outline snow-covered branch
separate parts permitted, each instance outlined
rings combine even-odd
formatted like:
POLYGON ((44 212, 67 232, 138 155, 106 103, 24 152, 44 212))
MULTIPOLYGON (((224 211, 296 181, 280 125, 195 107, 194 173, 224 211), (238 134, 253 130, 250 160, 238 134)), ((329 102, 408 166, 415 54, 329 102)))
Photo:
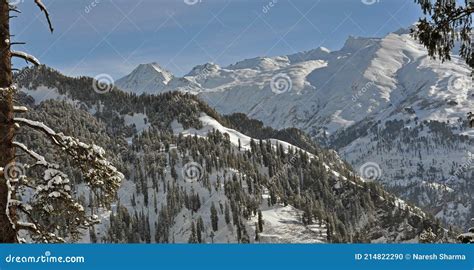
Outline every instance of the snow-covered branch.
POLYGON ((7 191, 7 201, 5 213, 13 227, 14 229, 15 227, 15 223, 12 219, 10 215, 10 209, 12 194, 13 188, 9 179, 6 179, 7 191))
POLYGON ((49 26, 50 31, 53 32, 54 30, 54 29, 51 22, 50 18, 49 13, 46 7, 42 2, 41 0, 35 0, 35 2, 36 4, 45 15, 49 26))
POLYGON ((34 223, 22 222, 17 222, 17 224, 16 224, 18 229, 21 230, 28 230, 32 231, 37 232, 38 230, 35 224, 34 223))
POLYGON ((110 204, 116 196, 116 193, 124 176, 104 157, 105 153, 104 149, 94 144, 90 145, 84 143, 73 137, 67 136, 62 133, 57 133, 43 123, 23 118, 14 118, 15 123, 27 126, 43 133, 55 144, 60 147, 77 163, 85 177, 86 181, 92 189, 100 193, 100 202, 106 205, 110 204))
POLYGON ((3 88, 0 87, 0 92, 7 91, 16 91, 17 89, 16 85, 12 84, 11 86, 3 88))
POLYGON ((24 52, 20 51, 11 51, 11 56, 23 59, 27 62, 29 62, 37 66, 41 65, 40 64, 39 60, 33 56, 24 52))
POLYGON ((14 113, 15 112, 20 113, 24 113, 28 111, 28 109, 24 106, 13 106, 14 113))
POLYGON ((36 160, 36 165, 39 165, 47 167, 49 164, 45 159, 44 157, 29 149, 23 144, 18 142, 13 142, 13 144, 17 147, 22 150, 36 160))
POLYGON ((76 201, 72 194, 73 191, 67 175, 55 168, 58 165, 53 165, 45 161, 43 157, 28 149, 22 143, 15 143, 16 146, 27 152, 42 165, 47 165, 47 169, 43 172, 43 176, 35 181, 36 186, 27 186, 33 190, 31 205, 18 200, 10 200, 9 206, 17 209, 18 218, 23 218, 14 222, 16 230, 25 230, 29 231, 29 236, 37 242, 52 243, 60 243, 65 242, 65 239, 57 235, 59 226, 62 226, 62 232, 67 232, 68 238, 72 241, 79 239, 82 230, 97 223, 96 217, 87 215, 83 206, 76 201))

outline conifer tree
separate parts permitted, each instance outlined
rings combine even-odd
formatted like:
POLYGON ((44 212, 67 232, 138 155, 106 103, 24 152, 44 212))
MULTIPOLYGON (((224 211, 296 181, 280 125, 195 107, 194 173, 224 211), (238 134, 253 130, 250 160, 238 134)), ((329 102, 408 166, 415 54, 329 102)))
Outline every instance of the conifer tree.
POLYGON ((202 233, 204 230, 204 225, 202 217, 199 217, 196 226, 196 234, 198 243, 202 243, 202 233))
POLYGON ((259 232, 263 232, 263 227, 264 223, 262 213, 260 209, 258 212, 258 227, 255 229, 258 229, 259 232))
POLYGON ((474 69, 474 63, 472 45, 473 38, 471 33, 472 15, 474 8, 472 1, 468 0, 463 0, 464 4, 459 4, 456 0, 415 0, 421 7, 423 12, 428 18, 421 18, 413 31, 414 35, 428 50, 429 55, 433 57, 438 58, 443 61, 451 59, 451 55, 456 41, 460 42, 460 48, 459 55, 463 57, 468 65, 474 69))
POLYGON ((198 243, 196 232, 196 227, 194 221, 191 224, 191 233, 189 238, 188 243, 192 243, 193 244, 198 243))
POLYGON ((212 227, 213 231, 217 231, 218 229, 218 215, 217 210, 215 206, 214 202, 212 202, 211 209, 210 208, 211 214, 211 219, 212 227))
POLYGON ((419 239, 420 243, 435 243, 436 241, 436 235, 433 231, 431 227, 427 228, 429 229, 423 230, 424 231, 420 234, 419 239))
POLYGON ((230 219, 230 215, 229 206, 227 202, 226 201, 224 210, 225 220, 226 224, 229 224, 231 220, 230 219))
MULTIPOLYGON (((69 156, 81 172, 86 183, 97 196, 97 205, 108 207, 114 199, 123 176, 105 157, 105 151, 99 146, 86 144, 73 137, 59 133, 42 123, 19 117, 17 114, 27 112, 27 107, 14 106, 13 99, 17 92, 17 88, 13 81, 11 57, 17 57, 35 65, 41 65, 35 57, 24 52, 12 50, 12 46, 18 43, 11 42, 10 27, 10 12, 20 13, 16 6, 10 5, 8 0, 0 0, 0 242, 14 243, 24 240, 17 237, 21 232, 25 232, 33 240, 39 242, 61 242, 78 240, 83 230, 88 228, 99 221, 96 215, 88 216, 84 208, 74 197, 72 184, 67 175, 61 171, 58 165, 49 162, 44 157, 20 142, 15 141, 15 134, 19 128, 30 128, 41 134, 65 154, 69 156), (15 161, 18 151, 28 155, 32 163, 22 164, 15 161), (30 202, 22 200, 17 192, 26 189, 32 194, 30 202), (38 167, 44 171, 38 176, 31 171, 38 167)), ((53 29, 48 10, 41 0, 33 1, 45 15, 51 33, 53 29)))
POLYGON ((258 222, 256 222, 255 225, 255 241, 258 242, 260 241, 259 234, 259 229, 258 222))

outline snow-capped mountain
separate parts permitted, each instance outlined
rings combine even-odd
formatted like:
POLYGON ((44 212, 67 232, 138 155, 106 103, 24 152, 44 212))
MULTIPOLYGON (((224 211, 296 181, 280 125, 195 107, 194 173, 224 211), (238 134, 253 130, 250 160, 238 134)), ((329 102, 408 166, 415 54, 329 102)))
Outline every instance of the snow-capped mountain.
POLYGON ((141 64, 128 75, 116 81, 116 85, 123 89, 137 93, 151 93, 159 91, 166 87, 168 84, 174 77, 172 73, 161 67, 157 63, 153 62, 148 64, 141 64))
POLYGON ((365 170, 367 164, 374 165, 377 180, 446 221, 464 225, 474 213, 470 195, 474 190, 473 162, 474 142, 474 131, 467 128, 467 113, 473 110, 474 90, 470 76, 470 70, 463 60, 454 56, 452 61, 442 63, 429 57, 425 49, 410 36, 407 30, 401 29, 382 38, 370 38, 350 37, 340 50, 331 52, 325 48, 284 56, 247 59, 226 67, 210 64, 199 66, 182 78, 182 82, 157 92, 178 90, 197 94, 207 103, 221 113, 226 114, 241 112, 276 129, 295 127, 307 132, 316 140, 338 150, 342 157, 347 160, 357 169, 365 170))
MULTIPOLYGON (((59 129, 66 134, 73 134, 86 142, 93 142, 104 147, 108 156, 125 177, 118 194, 119 199, 110 212, 98 206, 93 195, 83 192, 81 177, 72 166, 53 154, 46 158, 57 161, 70 176, 75 193, 91 212, 99 216, 103 222, 83 238, 85 242, 172 242, 209 243, 248 242, 309 243, 334 242, 417 242, 422 231, 429 228, 436 232, 436 241, 449 241, 451 234, 442 228, 433 217, 382 189, 379 185, 364 181, 333 151, 323 149, 311 142, 301 132, 289 131, 293 143, 271 137, 286 132, 265 128, 257 121, 238 116, 223 117, 193 95, 176 92, 153 96, 129 94, 116 89, 109 93, 96 93, 93 89, 94 81, 90 78, 68 78, 45 66, 33 69, 25 69, 15 77, 21 92, 17 100, 30 108, 28 117, 52 125, 61 121, 59 129), (243 128, 250 129, 255 136, 242 133, 243 128)), ((20 134, 22 140, 36 145, 39 149, 49 147, 36 133, 20 134)))

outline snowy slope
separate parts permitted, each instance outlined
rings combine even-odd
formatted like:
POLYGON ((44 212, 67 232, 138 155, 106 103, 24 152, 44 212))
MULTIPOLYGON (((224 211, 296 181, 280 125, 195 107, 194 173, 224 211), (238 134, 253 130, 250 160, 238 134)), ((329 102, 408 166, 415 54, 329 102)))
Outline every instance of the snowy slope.
MULTIPOLYGON (((303 212, 291 205, 284 205, 280 204, 268 206, 265 200, 269 199, 268 190, 265 189, 260 206, 264 223, 264 229, 259 234, 259 243, 327 243, 327 233, 326 220, 316 220, 311 224, 302 224, 303 212)), ((230 181, 234 175, 242 176, 242 172, 232 167, 211 173, 209 177, 212 186, 220 184, 220 189, 210 191, 199 181, 191 181, 181 174, 176 183, 180 189, 198 194, 202 201, 201 207, 195 212, 184 208, 177 214, 170 232, 173 241, 178 243, 187 242, 190 234, 190 229, 192 222, 196 222, 198 216, 203 218, 206 229, 211 227, 210 208, 212 204, 219 205, 225 204, 229 200, 224 191, 223 179, 230 181)), ((145 207, 144 197, 137 192, 137 185, 126 179, 119 192, 121 206, 127 208, 130 213, 145 209, 146 213, 150 220, 159 220, 156 210, 166 203, 166 189, 160 182, 156 190, 150 187, 154 184, 150 181, 147 185, 149 194, 148 201, 156 201, 158 205, 145 207)), ((241 151, 251 151, 250 142, 252 138, 232 129, 225 127, 216 120, 203 113, 200 118, 203 127, 199 129, 194 128, 184 129, 176 119, 171 125, 175 136, 183 135, 189 137, 198 137, 205 138, 212 132, 217 130, 223 134, 227 134, 236 151, 240 141, 241 151)), ((224 213, 219 210, 219 231, 213 232, 206 230, 203 236, 204 241, 208 243, 233 243, 237 240, 235 228, 225 223, 224 213)), ((326 170, 339 180, 333 189, 338 190, 342 188, 342 182, 349 181, 335 170, 333 164, 324 164, 326 170)), ((108 222, 110 212, 105 212, 103 216, 103 222, 96 230, 96 234, 104 236, 111 226, 108 222)), ((250 236, 255 235, 255 224, 258 220, 257 215, 253 215, 245 224, 245 228, 250 236)), ((295 146, 279 140, 269 139, 273 146, 282 145, 285 150, 295 149, 302 150, 295 146)), ((186 170, 187 164, 184 157, 175 167, 178 172, 186 170)), ((172 168, 168 165, 165 169, 165 179, 169 182, 174 182, 171 174, 172 168)), ((398 199, 395 207, 403 209, 408 207, 402 200, 398 199)), ((368 221, 362 218, 359 226, 365 226, 368 221)), ((203 168, 195 164, 199 174, 203 173, 203 168)), ((156 224, 150 223, 151 231, 156 230, 156 224)), ((169 160, 170 153, 163 153, 164 157, 169 160)), ((421 211, 410 207, 411 211, 421 213, 421 211)), ((376 241, 385 242, 390 240, 384 238, 376 241)), ((380 232, 386 234, 385 229, 379 228, 380 232)), ((179 150, 173 144, 170 149, 179 150)), ((399 241, 413 241, 412 238, 399 241)), ((315 158, 311 153, 307 153, 310 157, 315 158)), ((243 189, 248 188, 244 183, 243 189)), ((267 172, 266 168, 260 169, 267 172)))
MULTIPOLYGON (((286 206, 280 205, 278 206, 272 207, 262 210, 262 214, 265 224, 263 232, 261 232, 259 236, 261 242, 280 243, 327 243, 327 228, 323 221, 318 221, 311 225, 305 226, 301 223, 301 219, 302 211, 300 211, 291 206, 286 206)), ((257 221, 256 216, 248 223, 253 224, 257 221)))
MULTIPOLYGON (((250 150, 250 144, 251 140, 258 141, 258 140, 250 137, 236 130, 225 127, 216 120, 209 116, 203 113, 199 119, 204 127, 198 130, 194 128, 187 129, 185 130, 176 120, 172 124, 172 129, 176 135, 182 134, 186 136, 192 136, 196 135, 201 137, 205 137, 212 131, 217 130, 224 134, 228 134, 231 143, 235 146, 239 146, 239 141, 242 150, 250 150)), ((285 151, 291 148, 295 150, 304 150, 298 147, 283 141, 275 139, 268 139, 275 147, 281 145, 285 151)), ((314 156, 310 153, 306 153, 310 156, 314 156)))
MULTIPOLYGON (((301 221, 302 211, 290 205, 285 206, 280 204, 269 207, 265 201, 269 198, 267 190, 262 196, 263 201, 260 206, 264 223, 264 230, 260 234, 259 243, 327 243, 327 230, 325 221, 321 220, 309 225, 304 225, 301 221)), ((227 168, 213 173, 208 176, 213 186, 220 184, 220 189, 209 191, 200 180, 196 181, 186 179, 184 174, 188 164, 184 158, 175 167, 178 172, 184 172, 179 174, 179 181, 175 182, 180 189, 198 194, 203 201, 198 211, 194 212, 183 208, 176 216, 170 232, 172 236, 172 242, 185 243, 189 240, 191 223, 196 221, 198 216, 203 218, 205 227, 211 228, 210 208, 212 204, 222 205, 228 201, 224 188, 223 180, 231 180, 234 175, 242 175, 237 169, 227 168)), ((146 213, 150 220, 159 220, 157 209, 165 205, 167 195, 165 186, 160 183, 156 189, 151 188, 153 182, 147 183, 149 196, 148 201, 156 201, 157 205, 146 206, 143 195, 138 195, 137 185, 126 178, 119 191, 119 199, 122 207, 126 207, 130 213, 145 209, 146 213)), ((175 120, 172 124, 174 135, 195 136, 206 138, 210 132, 216 130, 229 135, 230 141, 236 150, 241 140, 242 151, 249 151, 251 138, 235 130, 225 127, 216 120, 203 113, 200 119, 203 127, 199 129, 191 128, 185 130, 179 122, 175 120)), ((203 242, 208 243, 236 243, 236 233, 235 228, 225 223, 224 213, 219 210, 219 231, 213 232, 207 228, 203 235, 203 242)), ((112 226, 110 222, 110 214, 117 211, 117 204, 114 204, 112 211, 101 210, 102 224, 95 226, 95 236, 99 237, 105 237, 112 226)), ((255 224, 258 220, 256 214, 244 223, 249 236, 255 235, 255 224)), ((271 143, 275 146, 281 144, 284 149, 300 149, 283 141, 271 139, 271 143)), ((171 166, 165 167, 165 179, 169 182, 174 182, 171 173, 171 166)), ((193 166, 192 170, 198 170, 199 175, 203 173, 203 168, 192 162, 193 166)), ((82 242, 90 242, 89 236, 85 235, 82 242)), ((151 231, 156 230, 156 224, 150 223, 151 231)), ((169 153, 162 153, 165 159, 169 160, 169 153)), ((144 115, 138 114, 135 118, 141 120, 144 115)), ((172 144, 171 149, 177 150, 176 146, 172 144)), ((125 124, 133 123, 128 120, 125 124)), ((245 184, 242 188, 248 188, 245 184)), ((126 119, 131 117, 126 115, 126 119)), ((251 242, 255 241, 251 238, 251 242)))
POLYGON ((474 131, 467 128, 466 114, 473 109, 474 91, 470 77, 470 70, 463 60, 455 56, 452 61, 441 63, 428 57, 426 50, 403 29, 382 38, 350 37, 340 50, 331 52, 324 48, 284 56, 247 59, 226 67, 209 63, 195 68, 177 83, 160 91, 184 91, 198 94, 203 100, 223 114, 242 112, 276 129, 295 127, 306 131, 316 140, 338 150, 342 157, 350 162, 357 170, 368 162, 377 163, 380 170, 378 180, 399 191, 401 195, 449 222, 454 221, 463 226, 474 211, 468 192, 464 193, 463 186, 474 181, 472 163, 468 157, 474 150, 474 131), (455 200, 445 190, 461 191, 460 199, 455 200), (421 149, 412 147, 422 141, 421 149), (401 185, 409 188, 403 191, 401 185), (275 90, 275 86, 284 88, 275 90))

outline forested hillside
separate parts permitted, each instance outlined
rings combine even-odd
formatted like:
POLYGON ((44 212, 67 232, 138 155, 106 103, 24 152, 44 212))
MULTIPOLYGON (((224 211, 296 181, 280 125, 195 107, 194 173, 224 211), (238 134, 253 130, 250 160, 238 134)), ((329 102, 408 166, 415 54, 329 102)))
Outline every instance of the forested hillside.
MULTIPOLYGON (((444 229, 434 218, 383 190, 378 184, 363 181, 334 151, 325 150, 312 143, 304 133, 295 129, 280 131, 262 127, 260 123, 240 115, 222 117, 195 96, 181 93, 168 93, 157 95, 136 95, 123 92, 116 88, 106 93, 94 93, 92 78, 68 78, 47 67, 42 66, 34 69, 25 69, 15 76, 22 94, 17 97, 18 104, 30 106, 29 118, 57 126, 66 134, 73 134, 86 142, 92 142, 105 148, 109 157, 126 178, 119 191, 119 200, 114 203, 111 212, 96 206, 96 195, 84 191, 80 171, 53 152, 48 158, 66 167, 76 196, 88 206, 87 210, 100 217, 101 223, 84 233, 83 242, 124 242, 143 243, 160 242, 164 243, 179 242, 203 243, 220 242, 292 242, 416 242, 424 230, 431 230, 436 234, 432 241, 450 241, 453 232, 444 229)), ((19 133, 21 139, 40 148, 49 148, 49 144, 36 131, 19 133)), ((29 200, 25 193, 22 200, 29 200)), ((19 161, 27 162, 26 156, 19 161)))

